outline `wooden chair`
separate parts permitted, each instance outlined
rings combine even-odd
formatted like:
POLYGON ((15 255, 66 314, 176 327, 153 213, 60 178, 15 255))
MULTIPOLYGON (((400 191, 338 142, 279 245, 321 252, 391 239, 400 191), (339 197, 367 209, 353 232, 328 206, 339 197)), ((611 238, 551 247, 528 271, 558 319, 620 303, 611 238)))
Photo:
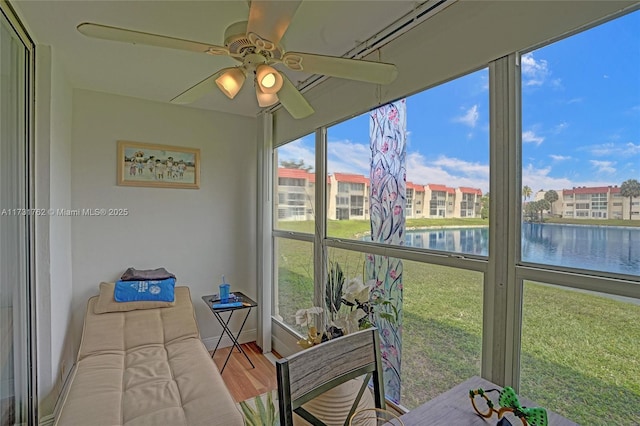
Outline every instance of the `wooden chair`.
POLYGON ((277 374, 280 420, 282 426, 293 426, 293 413, 295 412, 311 424, 319 426, 326 424, 301 406, 330 389, 350 380, 366 374, 363 384, 358 393, 344 424, 347 425, 368 385, 373 376, 374 399, 376 408, 385 408, 384 388, 380 352, 380 338, 376 328, 370 328, 317 345, 286 358, 278 360, 276 366, 277 374))

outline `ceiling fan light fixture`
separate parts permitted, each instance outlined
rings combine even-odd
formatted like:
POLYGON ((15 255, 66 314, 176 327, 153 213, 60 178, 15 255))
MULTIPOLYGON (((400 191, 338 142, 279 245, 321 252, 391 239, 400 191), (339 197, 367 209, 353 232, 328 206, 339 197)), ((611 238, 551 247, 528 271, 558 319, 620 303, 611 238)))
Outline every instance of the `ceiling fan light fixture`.
POLYGON ((262 92, 266 94, 274 94, 278 92, 282 87, 283 83, 283 79, 281 74, 274 68, 270 66, 265 64, 260 64, 256 69, 256 79, 259 87, 262 92))
POLYGON ((259 107, 268 107, 273 105, 277 103, 279 99, 276 93, 266 93, 262 91, 258 85, 256 85, 256 95, 259 107))
POLYGON ((245 75, 243 71, 239 68, 229 68, 214 81, 219 88, 229 99, 233 99, 237 94, 240 90, 245 80, 245 75))

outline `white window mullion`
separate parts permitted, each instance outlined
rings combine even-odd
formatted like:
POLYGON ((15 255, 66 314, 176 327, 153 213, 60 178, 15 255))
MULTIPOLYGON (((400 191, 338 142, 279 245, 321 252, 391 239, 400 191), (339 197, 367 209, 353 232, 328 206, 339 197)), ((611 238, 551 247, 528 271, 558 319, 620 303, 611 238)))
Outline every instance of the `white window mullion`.
POLYGON ((258 130, 257 134, 258 142, 258 182, 257 243, 258 252, 257 267, 258 272, 257 283, 258 300, 262 302, 258 305, 258 343, 264 352, 271 352, 272 329, 271 325, 273 284, 277 282, 277 277, 273 277, 273 241, 272 232, 273 208, 275 204, 272 197, 274 185, 273 180, 273 156, 272 139, 273 117, 271 113, 264 113, 258 116, 258 130))
POLYGON ((514 366, 518 366, 519 354, 519 342, 521 315, 521 285, 516 282, 515 266, 519 251, 519 211, 520 207, 519 144, 520 138, 519 73, 516 61, 516 54, 493 61, 490 65, 490 197, 489 261, 484 290, 483 328, 482 376, 500 385, 514 385, 514 366))
POLYGON ((324 287, 326 272, 326 250, 324 245, 324 241, 326 237, 326 178, 326 136, 327 134, 326 127, 321 127, 315 131, 315 149, 316 153, 315 162, 316 179, 315 190, 315 232, 314 255, 314 279, 315 287, 314 299, 315 306, 324 306, 324 287))

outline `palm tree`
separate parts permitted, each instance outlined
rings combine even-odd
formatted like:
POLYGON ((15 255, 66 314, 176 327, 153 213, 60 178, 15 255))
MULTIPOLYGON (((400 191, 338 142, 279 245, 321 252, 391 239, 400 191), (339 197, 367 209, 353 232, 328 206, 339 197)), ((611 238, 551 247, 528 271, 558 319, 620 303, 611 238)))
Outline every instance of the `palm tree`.
POLYGON ((551 213, 553 214, 553 203, 559 199, 559 197, 556 191, 554 190, 550 190, 545 193, 544 198, 545 200, 549 202, 550 208, 551 213))
POLYGON ((530 197, 532 193, 532 189, 527 185, 525 185, 522 190, 522 196, 524 197, 525 201, 530 197))
POLYGON ((621 190, 621 196, 625 197, 629 197, 629 220, 633 219, 632 218, 632 208, 633 204, 631 199, 635 197, 640 197, 640 182, 635 179, 628 179, 622 183, 620 188, 621 190))

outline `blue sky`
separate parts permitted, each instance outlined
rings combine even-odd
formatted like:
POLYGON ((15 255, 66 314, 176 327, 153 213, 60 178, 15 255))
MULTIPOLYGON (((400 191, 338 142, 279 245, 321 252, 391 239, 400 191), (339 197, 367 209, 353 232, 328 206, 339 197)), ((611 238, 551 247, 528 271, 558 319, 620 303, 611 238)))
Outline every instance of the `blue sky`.
MULTIPOLYGON (((630 178, 640 179, 640 10, 631 14, 530 52, 522 56, 522 141, 523 184, 531 187, 533 191, 588 186, 617 185, 630 178)), ((489 107, 488 70, 484 69, 407 98, 407 180, 420 184, 434 183, 452 186, 469 186, 488 191, 489 179, 489 107)), ((328 128, 328 171, 369 175, 369 124, 368 113, 328 128)), ((278 149, 280 159, 302 159, 308 164, 314 164, 313 134, 278 149)))

